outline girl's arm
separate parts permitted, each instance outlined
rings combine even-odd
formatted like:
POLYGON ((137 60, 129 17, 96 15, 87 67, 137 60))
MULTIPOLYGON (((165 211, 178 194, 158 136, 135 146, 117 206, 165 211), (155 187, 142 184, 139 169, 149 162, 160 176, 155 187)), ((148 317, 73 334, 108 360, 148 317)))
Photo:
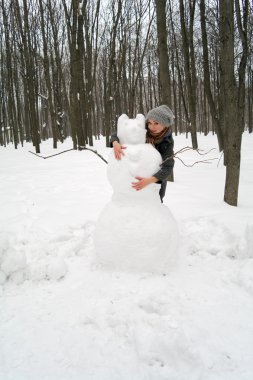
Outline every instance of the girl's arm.
POLYGON ((127 148, 123 146, 120 143, 116 132, 113 132, 110 138, 110 146, 113 147, 114 153, 115 158, 119 160, 120 160, 122 155, 124 155, 124 153, 123 149, 127 148))
POLYGON ((113 132, 110 138, 110 147, 113 147, 113 142, 115 141, 119 143, 119 140, 117 136, 117 132, 113 132))
POLYGON ((148 185, 152 183, 154 183, 158 181, 158 179, 156 177, 152 176, 150 177, 145 178, 141 177, 137 177, 135 178, 139 181, 137 182, 132 182, 132 187, 136 190, 140 190, 147 186, 148 185))
POLYGON ((154 174, 153 176, 145 178, 139 177, 135 178, 139 181, 137 182, 132 182, 132 187, 137 190, 141 190, 142 189, 148 185, 156 182, 160 183, 168 178, 168 177, 172 172, 174 165, 174 157, 173 159, 174 152, 173 147, 174 149, 174 141, 171 139, 170 141, 164 142, 162 146, 161 145, 161 150, 159 150, 162 157, 163 162, 159 171, 154 174))

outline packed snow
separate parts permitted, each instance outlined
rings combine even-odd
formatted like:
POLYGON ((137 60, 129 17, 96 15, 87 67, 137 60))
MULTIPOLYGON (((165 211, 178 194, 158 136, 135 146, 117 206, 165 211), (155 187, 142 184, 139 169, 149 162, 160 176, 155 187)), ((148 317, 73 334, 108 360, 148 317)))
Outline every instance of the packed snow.
MULTIPOLYGON (((0 149, 0 380, 240 380, 251 380, 253 376, 253 185, 253 136, 245 132, 243 136, 241 171, 238 207, 232 207, 223 202, 225 174, 222 159, 187 167, 177 160, 174 172, 175 182, 169 183, 164 203, 174 216, 179 227, 180 237, 177 265, 166 275, 155 274, 143 271, 131 272, 106 270, 97 259, 94 247, 94 228, 103 208, 110 202, 113 191, 107 178, 107 165, 91 151, 72 151, 44 160, 29 153, 33 148, 30 143, 17 150, 10 146, 0 149)), ((216 137, 211 134, 207 136, 198 135, 200 149, 206 152, 215 147, 205 158, 220 158, 216 137)), ((179 156, 188 166, 201 159, 196 152, 189 150, 179 156)), ((105 139, 101 137, 95 144, 94 148, 107 159, 112 149, 105 147, 105 139)), ((182 135, 175 137, 175 151, 190 145, 190 140, 182 135)), ((54 154, 51 141, 41 143, 42 156, 54 154)), ((73 147, 68 139, 56 152, 73 147)))

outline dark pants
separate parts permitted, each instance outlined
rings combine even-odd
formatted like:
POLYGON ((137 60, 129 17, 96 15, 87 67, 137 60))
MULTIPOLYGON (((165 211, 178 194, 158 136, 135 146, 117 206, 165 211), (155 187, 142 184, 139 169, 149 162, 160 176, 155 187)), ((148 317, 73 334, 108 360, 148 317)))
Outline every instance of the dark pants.
POLYGON ((163 204, 163 199, 165 195, 166 191, 167 184, 167 180, 161 182, 161 187, 159 193, 161 201, 163 204))

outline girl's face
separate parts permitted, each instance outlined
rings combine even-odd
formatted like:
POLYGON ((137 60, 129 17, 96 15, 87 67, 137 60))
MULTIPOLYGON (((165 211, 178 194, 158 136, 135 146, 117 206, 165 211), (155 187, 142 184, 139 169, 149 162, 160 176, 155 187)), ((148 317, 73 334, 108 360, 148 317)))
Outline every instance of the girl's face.
POLYGON ((150 119, 149 121, 148 119, 148 129, 150 130, 152 134, 158 134, 162 132, 164 130, 165 126, 161 124, 154 120, 150 119))

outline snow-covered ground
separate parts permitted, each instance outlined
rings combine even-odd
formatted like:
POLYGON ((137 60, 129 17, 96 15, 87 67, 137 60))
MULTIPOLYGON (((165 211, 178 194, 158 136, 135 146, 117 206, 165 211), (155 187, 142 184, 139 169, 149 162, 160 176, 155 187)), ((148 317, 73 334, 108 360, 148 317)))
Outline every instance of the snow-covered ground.
MULTIPOLYGON (((107 272, 97 263, 93 245, 94 226, 101 211, 111 198, 112 190, 107 180, 105 163, 90 151, 73 151, 45 160, 36 157, 27 151, 33 149, 31 143, 15 151, 12 146, 0 147, 0 267, 0 380, 251 380, 253 375, 253 135, 245 133, 243 138, 240 188, 238 207, 231 207, 223 202, 225 170, 222 163, 198 164, 189 169, 177 160, 175 170, 175 183, 169 183, 165 202, 178 222, 181 238, 178 263, 167 276, 138 273, 107 272)), ((205 151, 215 148, 207 157, 219 157, 216 138, 210 134, 206 137, 199 135, 199 147, 205 151)), ((105 157, 110 153, 103 138, 95 143, 95 149, 105 157)), ((188 164, 201 159, 195 152, 189 151, 179 156, 188 164)), ((41 144, 42 155, 54 154, 51 140, 41 144)), ((191 143, 183 136, 176 136, 175 151, 191 143)), ((73 147, 69 140, 60 146, 58 151, 73 147)))

